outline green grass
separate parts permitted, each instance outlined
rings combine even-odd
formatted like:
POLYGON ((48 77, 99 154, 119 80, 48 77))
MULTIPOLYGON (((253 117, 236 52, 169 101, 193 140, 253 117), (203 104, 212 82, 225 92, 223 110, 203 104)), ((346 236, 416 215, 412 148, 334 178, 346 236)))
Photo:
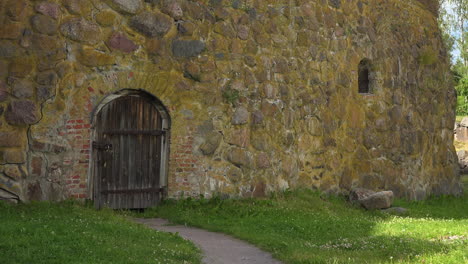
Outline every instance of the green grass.
POLYGON ((200 263, 200 254, 198 249, 191 243, 175 235, 155 231, 131 222, 109 210, 96 211, 71 202, 53 204, 45 202, 15 205, 5 203, 0 201, 0 263, 51 263, 94 263, 200 263))
POLYGON ((347 203, 344 198, 323 196, 316 192, 304 190, 278 194, 274 197, 260 200, 250 199, 230 200, 212 199, 169 201, 160 207, 145 211, 140 217, 160 217, 167 218, 176 223, 190 225, 226 233, 250 242, 271 253, 277 258, 287 263, 458 263, 468 263, 468 202, 467 195, 460 198, 449 197, 435 198, 420 202, 395 201, 397 206, 402 206, 409 209, 408 216, 398 216, 388 215, 378 211, 367 211, 347 203))

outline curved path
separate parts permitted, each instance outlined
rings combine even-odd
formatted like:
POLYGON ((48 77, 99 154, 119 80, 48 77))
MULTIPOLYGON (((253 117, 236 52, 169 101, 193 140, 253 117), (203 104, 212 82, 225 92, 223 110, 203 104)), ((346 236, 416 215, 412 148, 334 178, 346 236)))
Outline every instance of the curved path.
POLYGON ((265 252, 243 241, 231 237, 224 234, 217 233, 195 228, 178 225, 168 225, 169 221, 162 219, 135 219, 136 222, 144 224, 151 228, 161 231, 174 233, 178 232, 180 236, 191 241, 201 248, 203 255, 203 262, 207 264, 281 264, 281 262, 272 258, 271 254, 265 252))

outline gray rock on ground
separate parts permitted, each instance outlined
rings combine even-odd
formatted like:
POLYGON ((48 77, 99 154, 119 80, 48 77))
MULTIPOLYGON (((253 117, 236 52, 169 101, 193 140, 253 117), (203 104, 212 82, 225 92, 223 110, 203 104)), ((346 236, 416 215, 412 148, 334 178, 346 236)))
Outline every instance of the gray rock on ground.
POLYGON ((359 200, 359 203, 365 208, 369 210, 390 208, 392 206, 394 195, 392 191, 381 191, 383 192, 378 192, 371 195, 363 199, 359 200))
POLYGON ((374 191, 368 189, 362 188, 355 188, 351 190, 349 194, 349 201, 351 202, 355 202, 360 200, 366 198, 375 193, 374 191))

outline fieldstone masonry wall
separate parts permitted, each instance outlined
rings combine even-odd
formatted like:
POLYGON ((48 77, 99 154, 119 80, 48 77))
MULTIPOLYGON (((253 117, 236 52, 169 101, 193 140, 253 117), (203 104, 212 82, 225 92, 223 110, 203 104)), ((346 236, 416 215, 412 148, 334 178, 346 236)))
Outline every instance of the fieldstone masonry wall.
POLYGON ((175 197, 219 194, 237 196, 263 196, 266 192, 299 187, 316 188, 335 193, 346 192, 352 187, 360 186, 376 190, 390 189, 399 197, 421 199, 431 194, 456 194, 461 192, 453 136, 455 93, 451 83, 448 63, 436 21, 437 1, 323 0, 231 0, 174 1, 154 0, 52 0, 48 1, 0 0, 0 198, 14 200, 59 200, 71 197, 89 198, 90 152, 92 126, 90 119, 93 110, 105 96, 124 88, 143 89, 159 98, 170 111, 172 122, 168 185, 169 195, 175 197), (372 68, 369 77, 372 94, 358 94, 358 65, 363 58, 369 60, 372 68))

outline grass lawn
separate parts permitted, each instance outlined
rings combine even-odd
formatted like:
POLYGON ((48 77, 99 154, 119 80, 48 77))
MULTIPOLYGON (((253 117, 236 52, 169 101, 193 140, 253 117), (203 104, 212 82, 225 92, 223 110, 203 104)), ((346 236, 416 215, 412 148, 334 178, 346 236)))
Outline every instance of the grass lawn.
POLYGON ((200 254, 198 249, 191 243, 175 235, 154 231, 137 224, 133 223, 110 210, 103 210, 99 211, 69 202, 54 204, 44 202, 27 204, 11 205, 0 201, 0 263, 10 264, 17 263, 51 263, 84 263, 88 264, 103 263, 200 263, 200 254))
POLYGON ((213 199, 209 200, 196 200, 168 201, 162 206, 145 211, 141 216, 148 217, 165 217, 176 223, 192 225, 214 231, 224 232, 252 243, 267 251, 272 252, 275 257, 287 263, 459 263, 468 263, 468 196, 457 198, 451 197, 435 198, 421 202, 396 201, 396 206, 402 206, 410 210, 407 216, 387 215, 377 211, 369 212, 345 202, 343 198, 323 196, 316 192, 307 190, 286 192, 267 199, 259 200, 250 199, 230 200, 213 199))

